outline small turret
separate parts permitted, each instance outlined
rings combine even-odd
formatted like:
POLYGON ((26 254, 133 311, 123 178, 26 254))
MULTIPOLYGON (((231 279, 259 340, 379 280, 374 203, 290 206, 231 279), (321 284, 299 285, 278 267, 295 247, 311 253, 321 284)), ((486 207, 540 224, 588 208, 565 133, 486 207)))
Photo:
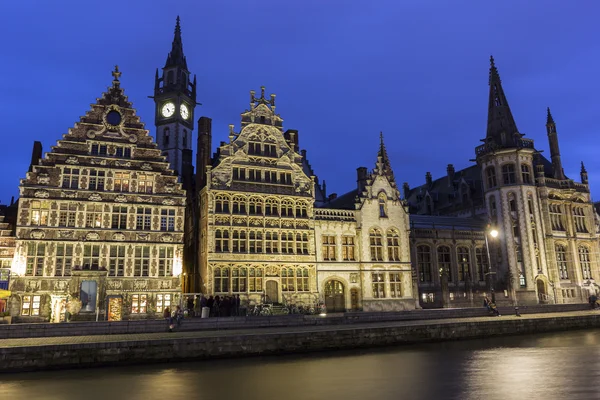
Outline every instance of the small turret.
POLYGON ((408 183, 409 182, 404 182, 403 185, 403 196, 406 201, 409 198, 410 194, 410 187, 408 183))
POLYGON ((549 108, 547 110, 547 121, 546 125, 550 149, 552 165, 553 169, 553 176, 555 179, 564 180, 565 178, 561 161, 560 153, 559 148, 558 137, 556 129, 556 125, 554 121, 549 108))
POLYGON ((432 185, 432 176, 430 172, 426 172, 426 177, 425 175, 426 180, 426 184, 428 187, 429 189, 432 185))
POLYGON ((588 184, 588 174, 583 162, 582 160, 581 165, 581 169, 580 173, 581 183, 584 184, 588 184))

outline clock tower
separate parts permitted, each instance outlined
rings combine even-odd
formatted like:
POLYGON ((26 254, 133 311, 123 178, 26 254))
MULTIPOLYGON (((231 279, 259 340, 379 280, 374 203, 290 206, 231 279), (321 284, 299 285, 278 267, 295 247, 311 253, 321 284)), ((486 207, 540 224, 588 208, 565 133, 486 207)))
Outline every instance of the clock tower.
POLYGON ((192 151, 192 132, 194 128, 194 110, 196 103, 196 76, 190 82, 190 73, 187 68, 187 63, 183 51, 181 35, 180 19, 177 17, 173 42, 160 78, 158 68, 155 77, 154 99, 156 107, 155 111, 156 139, 158 145, 169 162, 171 167, 181 179, 184 172, 184 153, 192 151))

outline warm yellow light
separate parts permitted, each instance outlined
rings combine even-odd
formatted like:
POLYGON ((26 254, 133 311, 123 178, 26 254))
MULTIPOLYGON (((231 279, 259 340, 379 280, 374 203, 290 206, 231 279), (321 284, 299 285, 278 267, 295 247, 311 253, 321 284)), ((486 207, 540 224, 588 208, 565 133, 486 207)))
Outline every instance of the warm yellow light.
POLYGON ((179 251, 177 251, 175 257, 174 255, 173 268, 173 276, 177 277, 181 275, 182 271, 182 259, 179 251))
POLYGON ((496 238, 497 237, 499 233, 496 229, 493 229, 490 231, 490 235, 494 238, 496 238))
POLYGON ((11 267, 11 274, 13 274, 19 276, 24 276, 26 272, 26 261, 25 254, 21 254, 21 249, 25 249, 23 247, 19 247, 13 258, 13 259, 11 267))

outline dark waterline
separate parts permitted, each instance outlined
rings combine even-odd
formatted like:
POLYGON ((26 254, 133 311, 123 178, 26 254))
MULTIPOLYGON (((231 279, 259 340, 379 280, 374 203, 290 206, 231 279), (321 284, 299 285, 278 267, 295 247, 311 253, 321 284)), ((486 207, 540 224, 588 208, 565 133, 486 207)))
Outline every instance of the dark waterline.
POLYGON ((329 399, 363 400, 388 399, 483 399, 487 400, 538 399, 600 399, 600 330, 590 330, 550 334, 500 338, 362 350, 283 356, 165 364, 0 375, 0 398, 9 400, 32 399, 40 400, 121 399, 186 399, 226 400, 231 399, 273 399, 292 400, 329 399))

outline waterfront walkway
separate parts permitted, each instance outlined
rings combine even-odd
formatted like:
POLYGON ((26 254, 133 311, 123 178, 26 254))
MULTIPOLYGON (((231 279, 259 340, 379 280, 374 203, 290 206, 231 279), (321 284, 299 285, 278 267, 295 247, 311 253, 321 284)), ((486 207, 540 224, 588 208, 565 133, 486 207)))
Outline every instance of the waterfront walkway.
MULTIPOLYGON (((513 315, 503 315, 499 317, 491 317, 447 318, 442 319, 371 322, 360 322, 343 325, 320 325, 300 326, 266 327, 247 329, 212 330, 194 331, 180 331, 168 332, 166 323, 164 332, 119 334, 105 335, 88 335, 24 338, 4 339, 0 340, 0 349, 7 348, 57 346, 88 344, 96 344, 122 342, 143 342, 169 340, 186 340, 209 339, 246 336, 257 336, 266 337, 270 335, 295 334, 307 334, 321 332, 339 332, 351 330, 396 328, 405 327, 422 327, 450 325, 474 326, 478 324, 487 324, 492 323, 501 325, 504 321, 519 320, 525 323, 530 322, 534 324, 538 321, 600 315, 600 311, 595 310, 566 312, 531 314, 525 314, 520 317, 513 315)), ((185 320, 181 326, 185 328, 185 320)))

